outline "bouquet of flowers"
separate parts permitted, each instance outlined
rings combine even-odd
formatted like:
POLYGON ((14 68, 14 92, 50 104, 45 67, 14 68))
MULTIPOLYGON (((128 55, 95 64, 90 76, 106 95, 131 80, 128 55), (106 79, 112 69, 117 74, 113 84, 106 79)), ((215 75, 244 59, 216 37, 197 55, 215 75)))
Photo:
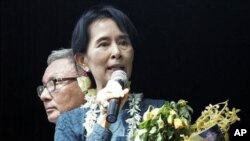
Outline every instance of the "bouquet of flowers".
POLYGON ((228 107, 228 101, 222 102, 214 105, 210 105, 206 107, 204 111, 202 111, 201 115, 192 125, 191 120, 191 114, 194 110, 187 104, 188 102, 184 100, 179 100, 177 103, 173 101, 169 102, 168 100, 161 108, 149 107, 147 111, 143 116, 143 120, 139 124, 138 129, 135 131, 134 136, 135 141, 150 141, 152 140, 163 141, 167 140, 172 141, 198 141, 202 140, 206 138, 206 136, 201 137, 200 134, 209 129, 215 129, 217 126, 221 136, 222 140, 228 141, 229 139, 228 134, 229 126, 240 119, 237 115, 240 109, 233 108, 231 111, 228 107))

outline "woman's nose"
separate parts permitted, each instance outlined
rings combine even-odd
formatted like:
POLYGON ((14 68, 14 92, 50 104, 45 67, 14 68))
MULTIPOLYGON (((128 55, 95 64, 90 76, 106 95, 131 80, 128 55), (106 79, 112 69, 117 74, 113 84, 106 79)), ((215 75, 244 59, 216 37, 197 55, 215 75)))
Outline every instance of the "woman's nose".
POLYGON ((112 59, 117 59, 121 58, 121 51, 118 45, 116 44, 115 43, 112 47, 111 56, 112 59))

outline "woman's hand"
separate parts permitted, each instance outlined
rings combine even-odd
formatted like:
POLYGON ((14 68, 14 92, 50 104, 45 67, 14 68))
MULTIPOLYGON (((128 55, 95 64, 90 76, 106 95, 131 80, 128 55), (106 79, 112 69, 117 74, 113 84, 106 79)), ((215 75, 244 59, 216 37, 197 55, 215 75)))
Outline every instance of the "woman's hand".
POLYGON ((103 127, 107 128, 109 127, 109 123, 106 121, 107 111, 107 110, 109 103, 108 101, 111 99, 116 98, 120 98, 121 102, 120 103, 120 109, 122 108, 126 101, 128 97, 129 89, 127 88, 126 87, 123 91, 121 85, 116 81, 112 80, 109 80, 106 86, 97 93, 97 102, 99 103, 101 112, 99 119, 98 118, 98 123, 103 127))

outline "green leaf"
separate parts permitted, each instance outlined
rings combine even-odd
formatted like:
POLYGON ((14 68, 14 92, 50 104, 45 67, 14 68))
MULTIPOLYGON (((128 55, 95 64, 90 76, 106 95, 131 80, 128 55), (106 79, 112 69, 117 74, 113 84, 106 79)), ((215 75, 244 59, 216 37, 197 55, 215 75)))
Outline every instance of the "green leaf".
POLYGON ((145 122, 140 123, 139 128, 141 129, 149 127, 150 123, 150 120, 146 120, 148 121, 143 121, 145 122))
POLYGON ((168 130, 166 134, 167 134, 167 137, 169 141, 173 136, 174 132, 175 131, 170 130, 168 130))

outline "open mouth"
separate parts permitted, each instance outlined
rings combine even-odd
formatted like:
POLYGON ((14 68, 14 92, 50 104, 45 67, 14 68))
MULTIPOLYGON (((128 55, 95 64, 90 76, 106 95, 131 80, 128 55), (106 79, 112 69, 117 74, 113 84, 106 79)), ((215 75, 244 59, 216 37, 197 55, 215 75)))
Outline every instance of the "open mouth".
POLYGON ((124 67, 108 67, 108 70, 113 71, 120 70, 124 70, 124 67))
POLYGON ((124 70, 126 68, 120 65, 111 65, 113 66, 109 66, 107 69, 111 71, 122 70, 124 70))

